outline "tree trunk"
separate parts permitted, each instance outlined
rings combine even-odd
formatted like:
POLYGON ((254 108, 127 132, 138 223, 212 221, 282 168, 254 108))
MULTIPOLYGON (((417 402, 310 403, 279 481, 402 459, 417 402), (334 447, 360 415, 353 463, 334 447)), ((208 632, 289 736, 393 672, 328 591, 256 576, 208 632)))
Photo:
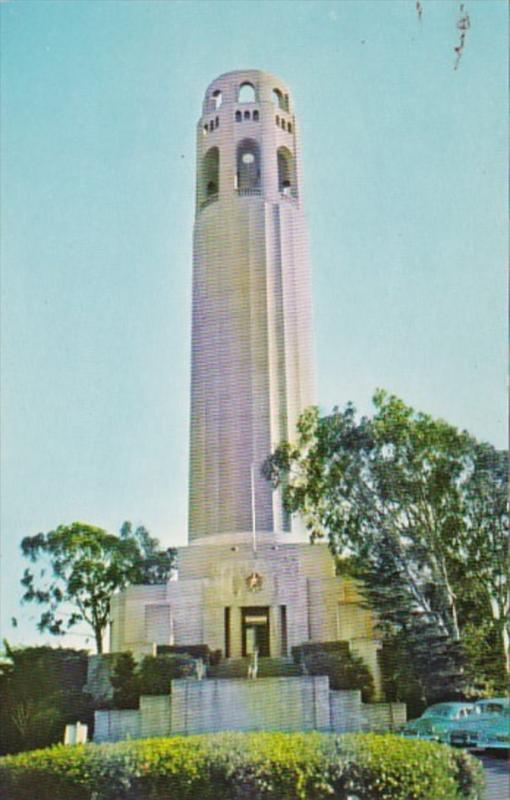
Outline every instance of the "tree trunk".
POLYGON ((103 651, 102 634, 103 631, 102 628, 96 627, 94 630, 97 653, 101 655, 103 651))
POLYGON ((452 638, 456 641, 460 641, 460 633, 456 603, 455 593, 454 593, 449 581, 446 565, 443 559, 441 559, 441 571, 443 576, 443 580, 448 602, 452 626, 452 638))
POLYGON ((502 610, 497 600, 492 594, 489 594, 489 601, 491 608, 493 618, 498 624, 499 629, 500 629, 503 652, 505 660, 505 670, 507 674, 510 674, 510 623, 506 609, 508 606, 508 601, 504 606, 502 610))
POLYGON ((510 627, 508 621, 504 621, 502 628, 502 635, 503 647, 505 659, 505 669, 507 674, 510 674, 510 627))

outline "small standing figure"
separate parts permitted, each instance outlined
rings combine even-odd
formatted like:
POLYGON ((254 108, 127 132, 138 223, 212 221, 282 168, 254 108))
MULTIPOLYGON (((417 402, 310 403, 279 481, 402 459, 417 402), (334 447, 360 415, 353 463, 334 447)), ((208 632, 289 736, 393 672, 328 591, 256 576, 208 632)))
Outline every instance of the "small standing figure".
POLYGON ((253 680, 257 678, 258 670, 258 649, 255 649, 252 656, 252 659, 248 668, 248 679, 253 679, 253 680))
POLYGON ((197 680, 202 681, 205 676, 206 668, 203 659, 199 658, 195 660, 195 673, 197 680))

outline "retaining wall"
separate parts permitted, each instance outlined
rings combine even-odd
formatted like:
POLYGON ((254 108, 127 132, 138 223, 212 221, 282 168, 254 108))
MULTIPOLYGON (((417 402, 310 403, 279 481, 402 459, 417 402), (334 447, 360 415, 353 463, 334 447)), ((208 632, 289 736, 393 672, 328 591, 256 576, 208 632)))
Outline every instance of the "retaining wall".
POLYGON ((362 704, 360 691, 329 691, 329 679, 325 676, 304 676, 298 677, 260 678, 255 680, 239 679, 180 679, 172 681, 171 695, 141 696, 139 710, 111 711, 95 711, 94 741, 100 742, 126 739, 230 731, 266 730, 299 731, 317 730, 341 733, 364 730, 392 729, 406 719, 405 704, 397 703, 362 704))

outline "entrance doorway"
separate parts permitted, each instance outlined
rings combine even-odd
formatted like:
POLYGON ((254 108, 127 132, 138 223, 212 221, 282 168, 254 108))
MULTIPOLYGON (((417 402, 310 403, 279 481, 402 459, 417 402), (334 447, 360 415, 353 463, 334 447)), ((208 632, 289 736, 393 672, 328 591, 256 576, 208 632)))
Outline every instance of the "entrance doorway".
POLYGON ((270 653, 269 614, 269 607, 244 607, 242 610, 242 653, 243 657, 250 656, 257 650, 260 657, 268 657, 270 653))

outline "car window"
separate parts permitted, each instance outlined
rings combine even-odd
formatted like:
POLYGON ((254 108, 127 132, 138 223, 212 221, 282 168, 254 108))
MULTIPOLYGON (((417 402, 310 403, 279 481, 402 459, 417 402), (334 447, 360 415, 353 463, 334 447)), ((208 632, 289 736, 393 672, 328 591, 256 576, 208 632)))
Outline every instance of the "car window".
POLYGON ((423 715, 424 717, 437 716, 445 716, 445 708, 442 706, 432 706, 426 710, 423 715))
POLYGON ((492 702, 488 701, 483 703, 478 703, 475 708, 475 713, 480 714, 488 715, 495 714, 500 714, 504 713, 509 708, 504 703, 498 702, 492 702))
POLYGON ((436 715, 439 716, 447 718, 451 717, 455 715, 455 709, 449 706, 439 706, 436 711, 436 715))
POLYGON ((449 719, 458 719, 467 715, 471 712, 471 708, 458 708, 454 706, 445 704, 439 704, 429 707, 422 715, 423 718, 428 717, 443 717, 449 719))

